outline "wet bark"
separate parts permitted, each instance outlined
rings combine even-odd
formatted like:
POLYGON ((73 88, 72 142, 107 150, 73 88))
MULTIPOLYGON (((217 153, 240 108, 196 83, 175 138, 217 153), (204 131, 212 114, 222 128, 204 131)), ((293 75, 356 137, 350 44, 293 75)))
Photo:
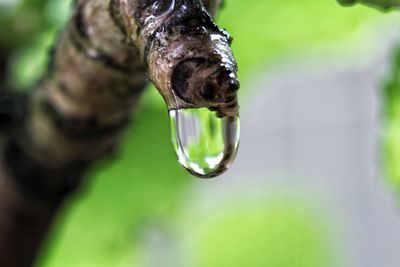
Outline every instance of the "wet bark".
POLYGON ((31 266, 55 215, 65 199, 77 190, 88 169, 95 163, 116 150, 124 129, 128 124, 149 78, 158 88, 169 108, 176 108, 177 103, 184 107, 206 107, 218 111, 221 116, 237 112, 236 92, 238 85, 236 74, 236 64, 229 46, 231 38, 214 23, 211 16, 222 3, 218 0, 205 0, 203 4, 198 0, 110 0, 106 1, 88 0, 75 0, 73 15, 54 47, 47 73, 34 89, 25 95, 13 95, 1 97, 0 120, 0 129, 2 133, 0 140, 0 247, 0 266, 14 267, 31 266))

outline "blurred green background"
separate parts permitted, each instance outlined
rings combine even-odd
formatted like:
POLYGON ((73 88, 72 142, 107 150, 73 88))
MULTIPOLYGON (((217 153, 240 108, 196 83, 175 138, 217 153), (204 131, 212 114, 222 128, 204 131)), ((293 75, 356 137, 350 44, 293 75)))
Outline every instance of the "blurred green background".
MULTIPOLYGON (((169 120, 162 99, 152 87, 148 89, 135 118, 134 125, 128 130, 118 158, 100 167, 93 172, 77 198, 66 204, 66 211, 59 216, 37 266, 54 267, 150 266, 155 256, 147 244, 147 239, 161 230, 177 248, 165 250, 169 257, 174 257, 182 261, 179 266, 216 267, 268 266, 279 267, 316 267, 333 266, 338 263, 332 244, 332 237, 335 233, 328 222, 318 219, 321 211, 313 207, 313 203, 282 200, 279 196, 266 199, 255 205, 247 205, 239 199, 221 212, 204 216, 189 213, 185 208, 194 178, 188 175, 177 163, 169 139, 169 120)), ((311 51, 322 52, 332 50, 347 54, 363 45, 361 36, 366 26, 378 23, 383 15, 375 10, 361 6, 350 8, 341 7, 333 0, 254 0, 250 1, 227 0, 226 5, 217 18, 218 23, 235 37, 233 46, 240 70, 242 106, 247 105, 245 96, 258 88, 250 88, 250 81, 257 71, 278 61, 311 51)), ((12 54, 12 63, 8 75, 9 83, 18 88, 29 88, 42 74, 46 66, 48 51, 58 32, 67 19, 71 5, 68 0, 0 0, 0 48, 12 54)), ((393 181, 400 181, 399 167, 392 171, 393 181)), ((393 108, 392 117, 400 118, 399 108, 393 108)), ((389 159, 395 162, 400 152, 393 152, 389 159)), ((400 136, 399 126, 394 126, 394 136, 400 136)), ((400 142, 394 137, 387 142, 400 142)))

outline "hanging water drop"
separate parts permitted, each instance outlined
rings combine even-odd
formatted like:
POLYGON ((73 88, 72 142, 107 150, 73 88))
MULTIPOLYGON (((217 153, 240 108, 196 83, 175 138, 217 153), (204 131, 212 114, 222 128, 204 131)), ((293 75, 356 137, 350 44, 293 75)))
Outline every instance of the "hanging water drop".
POLYGON ((215 112, 211 111, 206 108, 190 108, 188 109, 173 109, 169 111, 171 123, 171 138, 176 154, 181 165, 193 175, 203 178, 211 178, 222 174, 228 169, 235 158, 239 143, 240 132, 239 117, 235 116, 218 117, 215 112))

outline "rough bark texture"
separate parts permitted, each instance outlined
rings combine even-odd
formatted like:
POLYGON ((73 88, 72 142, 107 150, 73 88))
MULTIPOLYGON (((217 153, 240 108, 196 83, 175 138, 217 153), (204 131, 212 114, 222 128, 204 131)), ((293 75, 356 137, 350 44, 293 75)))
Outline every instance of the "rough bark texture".
MULTIPOLYGON (((221 116, 232 116, 237 114, 238 110, 236 98, 236 92, 239 86, 236 75, 237 67, 229 46, 232 38, 225 32, 219 29, 205 8, 201 1, 181 0, 174 0, 162 2, 146 1, 132 1, 125 5, 120 4, 126 1, 114 0, 114 15, 121 27, 128 30, 131 39, 138 47, 142 58, 147 65, 150 79, 155 85, 163 97, 169 109, 201 107, 206 107, 216 111, 221 116)), ((207 4, 213 7, 220 5, 220 1, 209 1, 207 4)))
POLYGON ((216 26, 206 8, 213 14, 221 4, 220 0, 163 0, 76 0, 73 16, 62 32, 53 51, 47 74, 28 95, 3 97, 0 110, 0 128, 4 134, 1 139, 0 182, 0 266, 14 267, 31 266, 55 214, 63 200, 75 190, 91 165, 116 149, 123 131, 149 78, 155 84, 166 101, 168 108, 205 107, 217 111, 220 116, 236 114, 238 109, 236 98, 238 86, 236 75, 236 64, 229 47, 230 36, 216 26))

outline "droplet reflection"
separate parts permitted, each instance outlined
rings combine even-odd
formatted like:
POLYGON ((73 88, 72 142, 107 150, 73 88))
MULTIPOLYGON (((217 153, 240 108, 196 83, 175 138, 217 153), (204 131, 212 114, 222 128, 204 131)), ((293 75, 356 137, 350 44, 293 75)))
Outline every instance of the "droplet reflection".
POLYGON ((171 136, 173 145, 180 164, 192 174, 202 178, 211 178, 220 175, 228 169, 235 158, 239 144, 240 130, 239 116, 232 116, 220 118, 213 112, 205 108, 194 108, 192 109, 175 109, 169 111, 171 123, 171 136))

